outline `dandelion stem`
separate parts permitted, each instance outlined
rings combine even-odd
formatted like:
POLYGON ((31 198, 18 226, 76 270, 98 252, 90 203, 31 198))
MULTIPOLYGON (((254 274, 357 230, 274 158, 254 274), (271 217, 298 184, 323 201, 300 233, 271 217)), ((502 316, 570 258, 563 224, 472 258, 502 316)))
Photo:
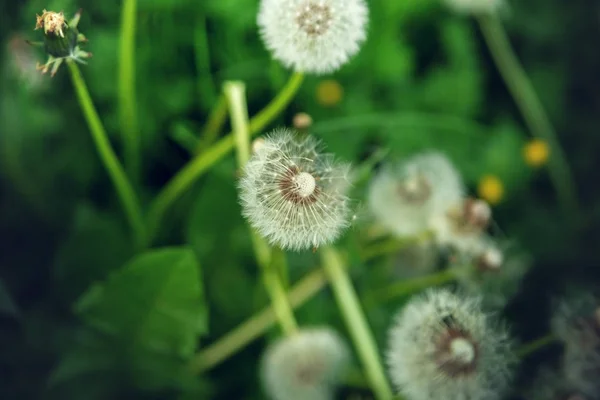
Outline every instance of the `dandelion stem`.
POLYGON ((466 267, 463 266, 459 267, 455 267, 431 274, 397 282, 374 293, 370 299, 370 301, 375 302, 386 301, 424 289, 449 283, 457 278, 459 270, 466 267))
POLYGON ((195 150, 196 155, 200 153, 214 142, 217 137, 219 132, 223 125, 227 115, 227 101, 224 95, 222 93, 218 98, 216 103, 211 112, 201 134, 201 137, 195 150))
POLYGON ((525 358, 531 354, 544 347, 555 342, 556 338, 552 334, 548 334, 533 341, 525 344, 518 349, 517 354, 521 359, 525 358))
POLYGON ((104 128, 95 108, 79 69, 73 60, 66 60, 70 73, 78 98, 81 107, 91 132, 98 153, 114 185, 125 212, 126 217, 132 229, 135 241, 138 246, 144 246, 144 226, 139 201, 122 167, 111 146, 104 128))
POLYGON ((135 50, 136 16, 137 0, 124 0, 121 17, 121 26, 119 56, 118 91, 118 105, 120 124, 124 142, 125 164, 129 175, 131 179, 136 179, 140 171, 140 138, 136 112, 135 64, 135 50))
MULTIPOLYGON (((264 285, 270 297, 281 327, 285 334, 289 335, 297 331, 297 323, 294 317, 292 309, 288 302, 285 289, 277 272, 277 267, 287 268, 284 253, 278 249, 271 250, 263 238, 258 235, 253 231, 251 236, 256 258, 262 270, 264 285)), ((245 96, 245 86, 243 82, 225 82, 224 87, 224 93, 228 102, 236 147, 236 154, 239 167, 243 168, 250 158, 250 137, 247 107, 245 96)))
MULTIPOLYGON (((217 142, 204 152, 195 157, 174 176, 158 195, 151 206, 148 218, 148 235, 150 239, 154 237, 164 215, 172 204, 207 170, 231 151, 235 144, 233 136, 229 134, 217 142)), ((259 132, 275 118, 290 102, 301 85, 303 78, 302 73, 294 73, 280 92, 266 107, 250 120, 249 127, 251 135, 259 132)))
POLYGON ((342 259, 338 251, 331 247, 324 247, 320 251, 323 267, 327 274, 339 307, 364 368, 367 376, 378 399, 387 400, 392 399, 392 392, 385 375, 375 341, 367 323, 366 318, 358 301, 357 295, 344 267, 342 259))
MULTIPOLYGON (((195 355, 190 364, 190 369, 195 373, 200 373, 217 365, 262 335, 268 329, 278 322, 272 304, 253 316, 212 344, 195 355)), ((321 268, 308 274, 292 287, 286 296, 292 308, 296 309, 308 301, 326 285, 327 281, 324 271, 321 268)))
POLYGON ((500 21, 495 16, 480 16, 478 20, 483 36, 494 60, 506 84, 521 112, 528 128, 534 136, 545 141, 549 145, 551 155, 548 162, 549 174, 557 192, 558 198, 564 211, 571 212, 574 216, 577 212, 577 202, 576 193, 570 169, 553 127, 526 73, 516 57, 506 33, 500 21))

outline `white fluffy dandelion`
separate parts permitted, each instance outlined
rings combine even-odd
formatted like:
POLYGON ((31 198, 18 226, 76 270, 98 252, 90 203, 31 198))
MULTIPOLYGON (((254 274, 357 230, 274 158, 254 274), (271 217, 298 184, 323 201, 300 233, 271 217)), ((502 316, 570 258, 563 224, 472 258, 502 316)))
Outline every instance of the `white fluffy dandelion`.
POLYGON ((319 74, 332 72, 338 69, 357 53, 366 36, 366 27, 368 19, 368 10, 364 0, 261 0, 260 7, 257 20, 263 41, 273 57, 288 67, 293 67, 296 71, 319 74))
POLYGON ((600 302, 591 295, 560 302, 552 321, 553 332, 564 344, 564 351, 562 363, 563 373, 566 381, 571 387, 592 398, 600 393, 600 302))
POLYGON ((462 14, 489 14, 497 12, 505 6, 504 0, 444 0, 448 7, 452 9, 456 12, 462 14))
POLYGON ((299 250, 318 247, 331 242, 338 238, 345 227, 349 226, 349 200, 346 193, 350 185, 348 177, 350 169, 349 165, 335 162, 332 155, 319 153, 317 140, 309 136, 301 137, 287 129, 279 129, 266 138, 256 150, 244 169, 244 173, 239 185, 243 213, 254 228, 272 244, 288 249, 299 250))
POLYGON ((428 230, 432 220, 445 215, 450 208, 461 201, 464 189, 461 177, 450 161, 442 153, 431 152, 415 156, 398 165, 386 167, 376 175, 369 188, 368 199, 369 208, 379 223, 398 236, 409 236, 418 234, 428 230))
POLYGON ((488 316, 481 311, 478 299, 462 298, 446 290, 430 290, 424 295, 412 300, 398 315, 394 326, 390 329, 387 362, 391 379, 403 395, 412 400, 454 400, 477 399, 493 400, 501 397, 509 379, 509 363, 511 359, 507 333, 491 322, 488 316))
POLYGON ((328 328, 315 328, 303 330, 292 336, 280 339, 268 348, 263 358, 261 372, 264 389, 272 400, 325 400, 333 399, 335 387, 339 380, 349 359, 349 352, 343 339, 334 331, 328 328))

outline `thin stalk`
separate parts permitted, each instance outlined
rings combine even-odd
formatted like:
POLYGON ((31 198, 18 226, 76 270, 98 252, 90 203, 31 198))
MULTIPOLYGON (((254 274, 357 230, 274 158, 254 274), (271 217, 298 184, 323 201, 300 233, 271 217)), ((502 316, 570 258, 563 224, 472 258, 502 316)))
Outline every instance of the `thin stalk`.
MULTIPOLYGON (((247 320, 212 344, 196 354, 190 363, 190 369, 195 373, 200 373, 213 367, 219 364, 262 335, 278 321, 273 306, 268 306, 247 320)), ((293 310, 298 308, 304 304, 322 289, 326 285, 327 281, 324 271, 321 268, 308 274, 292 287, 286 296, 293 310)))
POLYGON ((90 130, 98 153, 114 185, 128 221, 133 233, 135 243, 139 246, 145 245, 144 234, 144 226, 140 204, 135 192, 111 146, 104 128, 95 108, 79 69, 75 62, 71 60, 66 60, 79 102, 90 130))
POLYGON ((216 87, 211 75, 210 66, 210 57, 209 44, 206 23, 206 17, 200 13, 194 31, 194 50, 196 70, 198 95, 209 104, 213 103, 217 93, 216 87))
POLYGON ((323 247, 320 252, 323 267, 327 274, 339 307, 366 373, 377 399, 384 400, 392 399, 393 395, 385 374, 377 346, 366 320, 365 316, 359 303, 357 295, 345 269, 341 256, 333 247, 323 247))
POLYGON ((128 173, 131 179, 137 179, 140 169, 140 139, 136 108, 135 62, 136 52, 135 40, 136 28, 136 16, 137 0, 124 0, 122 9, 121 20, 121 27, 119 51, 118 92, 118 106, 121 129, 123 137, 124 145, 125 164, 128 173))
POLYGON ((370 301, 375 302, 386 301, 427 288, 442 285, 454 281, 457 277, 460 269, 466 267, 454 267, 442 271, 427 275, 397 282, 383 289, 377 291, 370 297, 370 301))
POLYGON ((531 342, 525 344, 519 348, 517 352, 517 356, 522 359, 526 357, 540 349, 555 342, 556 342, 556 338, 552 334, 548 334, 531 342))
MULTIPOLYGON (((233 149, 235 143, 232 133, 217 142, 204 152, 196 156, 171 179, 158 195, 151 206, 148 218, 148 238, 153 238, 165 214, 171 205, 186 191, 191 187, 196 180, 212 166, 219 161, 233 149)), ((249 127, 251 135, 258 133, 276 117, 290 102, 299 88, 304 76, 300 73, 294 73, 281 91, 266 107, 250 120, 249 127)))
MULTIPOLYGON (((264 285, 269 295, 281 327, 285 334, 291 334, 297 331, 297 324, 292 309, 287 300, 286 291, 280 279, 277 271, 278 267, 286 268, 285 255, 280 249, 271 249, 262 237, 252 231, 252 241, 256 258, 262 270, 264 285)), ((250 135, 244 82, 225 82, 224 92, 228 102, 236 145, 236 155, 239 168, 243 168, 250 158, 250 135)))
POLYGON ((519 108, 527 126, 533 136, 543 140, 548 144, 550 151, 550 157, 548 161, 548 168, 550 177, 557 192, 558 198, 564 210, 576 216, 578 207, 575 186, 567 160, 558 140, 557 135, 538 97, 533 86, 513 50, 508 37, 500 21, 495 16, 479 16, 478 20, 483 36, 500 73, 519 108))
POLYGON ((198 141, 198 145, 195 150, 196 155, 200 153, 214 143, 223 125, 227 115, 227 100, 222 93, 218 98, 218 99, 209 116, 205 126, 202 131, 200 140, 198 141))

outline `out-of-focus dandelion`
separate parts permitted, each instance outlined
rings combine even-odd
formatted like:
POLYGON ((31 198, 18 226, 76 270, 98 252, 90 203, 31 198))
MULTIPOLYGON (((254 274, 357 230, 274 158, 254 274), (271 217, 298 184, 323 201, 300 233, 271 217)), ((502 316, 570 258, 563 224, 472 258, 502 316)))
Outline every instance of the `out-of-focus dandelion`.
POLYGON ((594 398, 600 393, 600 344, 600 303, 592 295, 561 301, 552 320, 552 327, 554 335, 559 338, 564 345, 563 363, 562 367, 564 376, 569 386, 585 395, 594 398))
POLYGON ((505 5, 503 0, 444 0, 447 6, 456 12, 462 14, 474 14, 478 15, 483 14, 492 14, 497 12, 501 10, 505 5))
POLYGON ((504 196, 504 186, 501 180, 497 177, 493 175, 487 175, 482 177, 478 185, 478 193, 479 197, 483 199, 493 206, 500 203, 504 196))
POLYGON ((272 400, 328 400, 333 399, 335 387, 339 380, 349 359, 349 352, 343 339, 334 331, 328 328, 313 328, 303 330, 291 336, 279 339, 268 348, 262 360, 261 376, 266 392, 272 400))
POLYGON ((524 145, 523 152, 523 157, 527 164, 533 167, 539 167, 545 164, 549 158, 550 152, 548 144, 544 141, 539 139, 533 139, 524 145))
POLYGON ((244 214, 254 228, 272 244, 286 249, 299 250, 317 247, 335 241, 349 224, 350 213, 349 200, 346 194, 350 184, 349 179, 350 165, 336 162, 332 155, 320 153, 319 142, 311 136, 300 137, 288 129, 280 129, 267 136, 262 144, 258 147, 245 167, 243 176, 240 182, 240 196, 244 214))
POLYGON ((85 36, 79 32, 77 28, 81 15, 80 9, 71 20, 67 22, 63 12, 56 12, 48 11, 44 9, 41 15, 36 15, 36 24, 35 29, 43 29, 44 37, 43 42, 30 42, 31 44, 42 46, 48 55, 48 61, 43 65, 38 64, 36 68, 45 74, 50 70, 51 77, 55 75, 64 60, 70 59, 79 63, 85 63, 84 59, 91 57, 91 53, 81 50, 78 44, 87 42, 85 36))
POLYGON ((357 53, 366 36, 366 27, 368 19, 368 10, 364 0, 261 0, 257 20, 263 40, 275 59, 299 72, 320 74, 333 72, 338 69, 357 53))
POLYGON ((338 105, 341 101, 343 97, 343 88, 338 81, 331 79, 321 81, 317 86, 316 95, 317 103, 325 107, 332 107, 338 105))
POLYGON ((481 310, 478 298, 463 298, 445 290, 430 290, 423 295, 411 300, 398 314, 394 326, 390 329, 387 356, 390 376, 401 394, 412 400, 483 399, 495 400, 501 397, 509 381, 511 356, 507 332, 489 319, 481 310))
POLYGON ((301 131, 305 131, 309 129, 312 125, 313 121, 312 117, 309 114, 302 112, 295 114, 293 118, 293 124, 294 128, 299 130, 301 131))
POLYGON ((396 235, 401 236, 412 236, 428 230, 433 219, 439 216, 444 216, 452 206, 460 202, 464 191, 461 177, 452 164, 442 153, 432 152, 415 156, 395 166, 385 166, 374 178, 369 188, 368 203, 371 212, 375 217, 377 222, 396 235))

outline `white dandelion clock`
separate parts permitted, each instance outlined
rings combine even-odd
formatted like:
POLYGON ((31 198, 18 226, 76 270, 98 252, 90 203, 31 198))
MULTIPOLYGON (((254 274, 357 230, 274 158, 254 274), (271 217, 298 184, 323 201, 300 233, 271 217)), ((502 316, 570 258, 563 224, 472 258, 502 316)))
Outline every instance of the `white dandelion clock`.
POLYGON ((274 58, 299 72, 320 74, 333 72, 338 69, 357 53, 366 36, 366 27, 368 19, 368 10, 364 0, 261 0, 257 21, 263 41, 274 58))
POLYGON ((346 193, 350 186, 349 177, 350 167, 346 164, 336 162, 332 155, 320 153, 318 148, 319 142, 310 136, 300 137, 287 128, 275 131, 258 146, 245 167, 243 176, 239 184, 243 213, 253 227, 272 244, 285 249, 298 250, 313 248, 332 242, 337 239, 349 224, 350 211, 349 200, 346 193))
POLYGON ((261 372, 263 385, 267 394, 274 400, 333 400, 335 388, 349 359, 349 352, 343 339, 334 331, 328 328, 314 328, 303 330, 291 336, 280 339, 268 348, 263 358, 261 372))
POLYGON ((467 255, 480 251, 482 244, 482 237, 489 225, 492 219, 492 214, 490 206, 484 200, 467 198, 454 204, 444 214, 438 214, 430 220, 431 225, 431 229, 434 233, 436 242, 441 246, 447 246, 467 255))
POLYGON ((488 316, 482 312, 477 298, 462 298, 446 290, 432 290, 410 301, 398 315, 394 326, 390 329, 387 356, 390 377, 402 395, 411 400, 449 400, 481 399, 492 400, 501 398, 509 380, 509 365, 511 360, 508 337, 505 331, 492 322, 488 316))
POLYGON ((504 0, 444 0, 447 6, 456 12, 462 14, 473 14, 477 15, 484 14, 492 14, 497 12, 501 10, 505 5, 504 0))
POLYGON ((428 230, 433 219, 443 217, 452 206, 461 201, 464 191, 461 177, 452 164, 442 153, 432 152, 415 156, 398 165, 386 167, 376 175, 369 188, 368 197, 368 204, 371 212, 379 223, 397 236, 410 236, 422 233, 428 230))
POLYGON ((600 303, 592 295, 561 302, 552 320, 553 333, 564 343, 564 351, 562 363, 563 373, 568 384, 573 388, 584 394, 593 398, 600 393, 600 343, 600 303))

